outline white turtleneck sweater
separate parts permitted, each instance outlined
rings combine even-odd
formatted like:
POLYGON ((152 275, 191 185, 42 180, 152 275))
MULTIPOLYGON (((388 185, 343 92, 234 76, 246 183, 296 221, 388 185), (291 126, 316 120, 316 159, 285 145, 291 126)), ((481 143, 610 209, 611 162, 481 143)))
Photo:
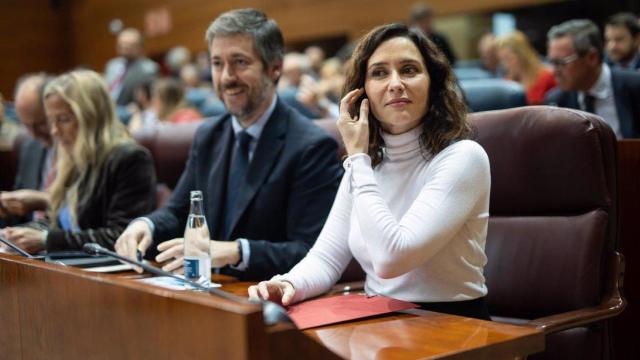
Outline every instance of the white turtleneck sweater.
POLYGON ((326 292, 339 278, 353 256, 359 262, 366 274, 365 291, 369 294, 379 294, 402 300, 416 302, 435 302, 472 300, 487 294, 482 268, 487 260, 484 251, 489 214, 490 174, 488 157, 482 147, 469 139, 455 142, 430 159, 426 159, 420 149, 418 138, 423 128, 419 127, 400 135, 383 134, 386 147, 384 160, 373 170, 370 157, 365 154, 356 154, 346 159, 344 164, 346 171, 327 221, 317 241, 306 257, 287 274, 273 277, 291 282, 296 290, 293 301, 300 301, 326 292))

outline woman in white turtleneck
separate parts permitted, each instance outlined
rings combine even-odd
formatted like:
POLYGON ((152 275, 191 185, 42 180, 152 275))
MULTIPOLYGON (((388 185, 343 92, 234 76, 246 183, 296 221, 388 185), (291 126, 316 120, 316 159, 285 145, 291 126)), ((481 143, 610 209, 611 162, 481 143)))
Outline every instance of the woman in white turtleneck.
POLYGON ((482 269, 487 260, 484 251, 488 220, 490 181, 489 163, 486 153, 477 143, 467 139, 470 133, 464 105, 456 89, 450 65, 438 49, 419 32, 399 23, 377 27, 363 37, 354 51, 340 108, 341 116, 337 124, 349 155, 343 164, 346 171, 328 219, 316 243, 305 258, 289 272, 249 288, 250 297, 280 301, 286 305, 319 295, 331 288, 354 256, 366 273, 365 291, 417 303, 425 309, 478 318, 490 319, 483 297, 487 294, 482 269))

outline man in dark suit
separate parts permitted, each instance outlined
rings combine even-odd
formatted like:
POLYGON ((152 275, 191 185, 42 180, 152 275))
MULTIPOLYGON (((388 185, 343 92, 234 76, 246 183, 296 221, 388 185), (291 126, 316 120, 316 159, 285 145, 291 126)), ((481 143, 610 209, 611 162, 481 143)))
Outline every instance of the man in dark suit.
POLYGON ((427 4, 423 2, 417 2, 412 7, 410 11, 410 25, 419 29, 441 50, 452 66, 454 65, 457 59, 453 50, 446 36, 443 34, 435 30, 433 25, 434 15, 432 8, 427 4))
POLYGON ((54 154, 51 135, 41 98, 44 86, 48 79, 47 74, 30 74, 21 78, 18 82, 15 93, 15 104, 18 117, 31 136, 24 141, 20 148, 20 155, 18 163, 18 168, 14 185, 14 191, 0 193, 0 216, 6 220, 4 225, 24 223, 31 220, 31 212, 36 211, 44 211, 48 204, 48 196, 44 191, 54 178, 54 154))
POLYGON ((158 73, 158 67, 156 63, 143 55, 143 38, 141 33, 136 29, 132 28, 128 28, 121 31, 118 35, 116 48, 119 56, 110 60, 105 69, 105 79, 109 87, 110 94, 117 105, 126 106, 134 101, 134 91, 143 84, 153 81, 156 77, 158 73))
POLYGON ((607 56, 607 63, 612 67, 618 67, 623 69, 636 70, 640 70, 640 20, 632 13, 626 13, 618 13, 609 18, 605 26, 605 45, 607 56))
POLYGON ((640 73, 610 68, 607 64, 603 63, 603 43, 597 26, 589 20, 571 20, 553 27, 548 34, 548 55, 549 62, 552 66, 558 87, 548 93, 545 99, 546 104, 579 109, 599 115, 609 124, 618 138, 633 138, 640 137, 640 73))
MULTIPOLYGON (((207 32, 214 87, 229 113, 206 123, 197 130, 186 167, 168 205, 145 218, 131 223, 116 244, 116 251, 133 258, 137 250, 144 252, 151 244, 182 236, 189 211, 189 191, 202 189, 206 214, 211 236, 209 251, 212 267, 242 279, 267 279, 275 274, 286 272, 304 256, 315 241, 325 221, 334 198, 342 171, 337 158, 337 145, 333 139, 279 99, 276 94, 276 84, 281 74, 283 45, 282 35, 275 22, 257 10, 243 9, 224 13, 213 22, 207 32)), ((174 259, 164 270, 175 270, 182 266, 183 239, 175 239, 160 245, 163 251, 156 259, 161 262, 174 259)))

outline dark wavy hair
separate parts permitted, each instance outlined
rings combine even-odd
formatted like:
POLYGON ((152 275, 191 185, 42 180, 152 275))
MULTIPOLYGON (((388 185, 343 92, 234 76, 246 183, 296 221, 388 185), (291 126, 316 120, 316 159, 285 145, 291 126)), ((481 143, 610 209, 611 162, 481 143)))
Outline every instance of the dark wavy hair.
MULTIPOLYGON (((355 89, 364 87, 367 71, 367 64, 371 56, 381 43, 394 37, 404 37, 410 39, 416 46, 423 58, 431 82, 428 97, 428 110, 422 120, 423 131, 420 137, 420 144, 425 157, 434 156, 454 141, 468 138, 471 134, 471 128, 467 121, 467 108, 458 89, 453 72, 446 58, 433 42, 426 38, 420 30, 410 28, 400 22, 376 27, 363 37, 356 46, 348 65, 346 81, 343 90, 343 96, 355 89)), ((384 142, 381 135, 381 128, 379 120, 370 112, 369 117, 370 134, 368 154, 372 159, 372 163, 375 167, 382 161, 384 142)), ((358 99, 357 109, 362 99, 358 99)))

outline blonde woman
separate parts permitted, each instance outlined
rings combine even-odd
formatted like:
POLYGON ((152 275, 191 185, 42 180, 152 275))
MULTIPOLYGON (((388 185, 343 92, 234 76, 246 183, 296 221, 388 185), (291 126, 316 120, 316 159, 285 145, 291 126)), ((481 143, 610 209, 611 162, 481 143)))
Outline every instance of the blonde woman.
POLYGON ((539 56, 533 48, 525 35, 521 31, 516 31, 498 39, 498 55, 503 68, 507 71, 505 78, 521 83, 526 92, 529 105, 543 104, 545 94, 550 90, 556 86, 552 71, 542 63, 539 56))
POLYGON ((112 249, 116 240, 130 220, 147 213, 154 208, 155 186, 155 174, 152 159, 146 150, 133 142, 125 128, 118 120, 104 80, 95 71, 77 70, 59 76, 46 86, 44 92, 45 111, 51 127, 51 134, 57 144, 56 177, 49 190, 50 196, 48 219, 2 230, 5 236, 22 248, 30 252, 81 249, 84 243, 93 242, 112 249))

